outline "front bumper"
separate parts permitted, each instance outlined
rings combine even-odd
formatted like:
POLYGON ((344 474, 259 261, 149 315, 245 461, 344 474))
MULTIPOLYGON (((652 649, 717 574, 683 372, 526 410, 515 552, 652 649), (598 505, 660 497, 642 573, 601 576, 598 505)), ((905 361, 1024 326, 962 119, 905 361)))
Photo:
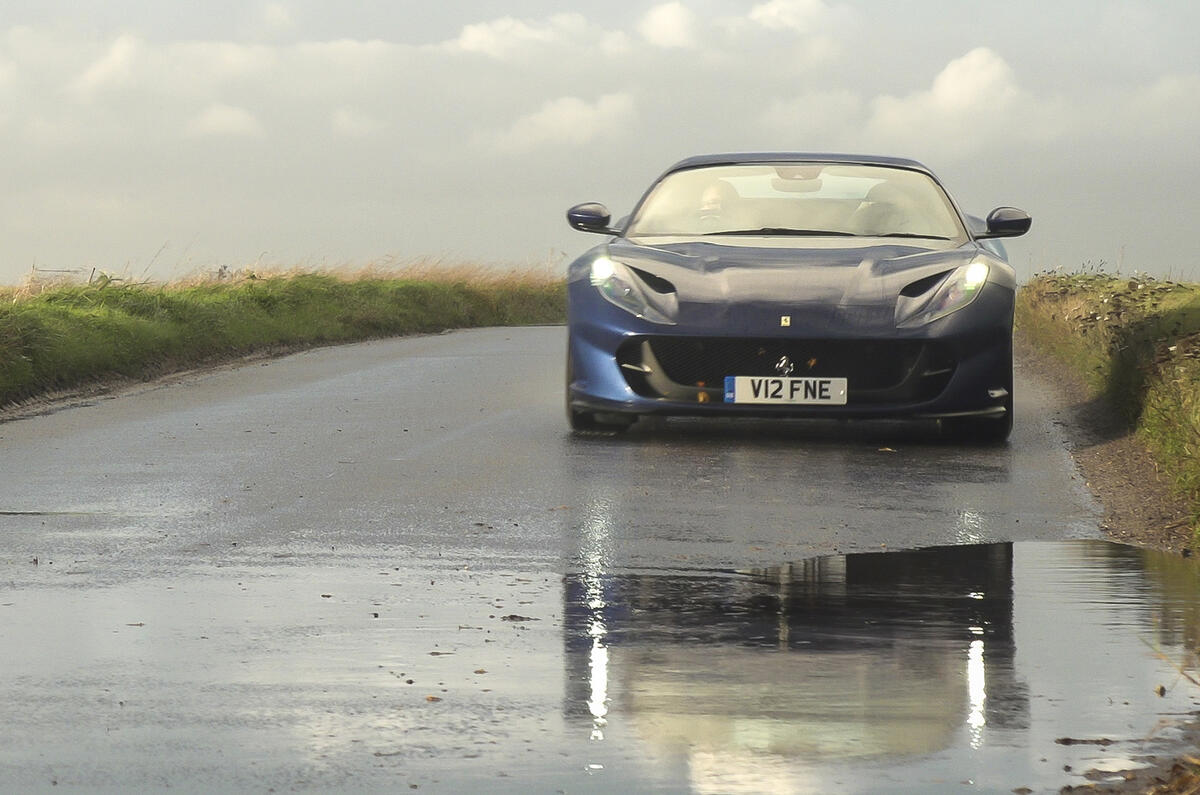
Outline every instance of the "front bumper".
POLYGON ((594 305, 586 291, 580 298, 589 304, 570 311, 568 404, 577 411, 654 415, 863 418, 906 417, 1003 416, 1012 402, 1012 291, 989 284, 969 306, 921 328, 901 329, 850 323, 797 324, 796 330, 769 326, 776 313, 765 313, 761 324, 740 323, 731 328, 667 326, 650 323, 611 307, 594 305), (730 375, 775 376, 774 366, 784 354, 796 365, 795 376, 848 378, 848 397, 846 405, 752 405, 724 403, 723 378, 730 375))

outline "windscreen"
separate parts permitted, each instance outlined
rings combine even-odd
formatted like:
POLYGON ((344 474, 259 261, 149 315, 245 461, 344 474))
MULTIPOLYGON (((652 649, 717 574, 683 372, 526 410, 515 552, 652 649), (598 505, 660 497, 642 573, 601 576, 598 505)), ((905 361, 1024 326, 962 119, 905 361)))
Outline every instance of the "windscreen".
POLYGON ((957 214, 940 186, 924 173, 902 168, 848 164, 780 163, 727 165, 673 172, 660 181, 643 201, 626 232, 627 236, 783 235, 932 238, 951 240, 966 236, 957 214))

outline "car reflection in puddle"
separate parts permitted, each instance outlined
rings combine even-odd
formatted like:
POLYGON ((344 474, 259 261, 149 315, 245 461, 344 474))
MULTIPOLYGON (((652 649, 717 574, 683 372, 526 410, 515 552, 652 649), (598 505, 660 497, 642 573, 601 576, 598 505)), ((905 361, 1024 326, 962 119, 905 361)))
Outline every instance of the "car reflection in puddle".
POLYGON ((1082 782, 1085 770, 1139 767, 1145 755, 1181 746, 1180 724, 1199 706, 1200 692, 1171 666, 1186 663, 1183 649, 1194 649, 1200 624, 1200 575, 1189 559, 1097 541, 1003 543, 826 557, 766 570, 704 574, 608 574, 592 566, 565 581, 566 716, 598 744, 617 729, 624 745, 634 737, 647 761, 685 771, 693 791, 925 790, 968 783, 983 790, 1042 789, 1082 782))

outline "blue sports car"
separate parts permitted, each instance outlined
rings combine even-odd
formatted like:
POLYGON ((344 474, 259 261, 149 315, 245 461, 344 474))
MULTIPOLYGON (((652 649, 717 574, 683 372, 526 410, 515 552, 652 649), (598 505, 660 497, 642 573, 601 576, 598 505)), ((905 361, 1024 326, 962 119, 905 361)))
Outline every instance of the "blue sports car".
POLYGON ((930 169, 910 159, 832 154, 762 153, 697 156, 672 165, 646 192, 628 217, 614 224, 605 205, 585 202, 567 211, 570 226, 609 238, 568 266, 567 414, 575 431, 621 431, 644 415, 864 418, 935 418, 954 436, 1001 443, 1011 432, 1013 411, 1012 340, 1015 276, 997 239, 1026 233, 1031 216, 1010 206, 997 208, 984 220, 962 214, 930 169))

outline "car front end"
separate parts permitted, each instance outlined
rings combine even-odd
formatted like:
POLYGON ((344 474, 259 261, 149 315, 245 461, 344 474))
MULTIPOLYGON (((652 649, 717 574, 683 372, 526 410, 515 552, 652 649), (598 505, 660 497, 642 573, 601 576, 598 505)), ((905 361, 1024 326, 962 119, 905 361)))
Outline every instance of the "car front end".
MULTIPOLYGON (((667 279, 653 275, 642 260, 638 269, 624 264, 621 247, 604 247, 576 261, 569 277, 570 405, 578 410, 623 414, 848 417, 935 417, 968 414, 993 415, 1003 413, 1010 384, 1011 334, 1015 280, 1007 266, 991 260, 983 283, 971 286, 971 302, 923 322, 919 313, 903 317, 905 309, 942 300, 938 294, 953 291, 952 277, 965 268, 946 261, 922 267, 888 298, 871 301, 806 300, 800 296, 706 296, 694 301, 682 296, 667 279), (845 379, 845 402, 739 403, 725 401, 727 377, 814 379, 845 379), (618 305, 606 296, 619 291, 626 305, 618 305), (642 308, 640 293, 652 294, 642 308), (676 307, 671 318, 660 307, 676 307)), ((729 294, 729 274, 722 274, 716 293, 729 294)), ((862 264, 840 268, 858 271, 862 264)))

